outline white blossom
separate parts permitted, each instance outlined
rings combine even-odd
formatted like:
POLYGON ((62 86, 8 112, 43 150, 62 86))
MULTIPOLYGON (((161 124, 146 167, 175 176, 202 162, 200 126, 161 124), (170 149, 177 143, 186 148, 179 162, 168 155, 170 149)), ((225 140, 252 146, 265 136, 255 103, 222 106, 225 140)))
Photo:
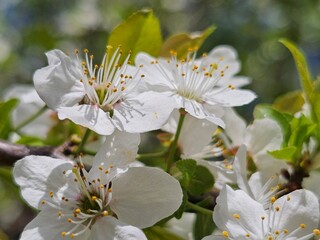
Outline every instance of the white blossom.
POLYGON ((261 203, 254 200, 242 190, 234 190, 230 187, 226 185, 221 191, 214 210, 213 219, 218 228, 222 231, 222 235, 213 235, 203 238, 203 240, 220 240, 224 239, 237 240, 245 240, 249 239, 256 240, 306 240, 311 239, 313 235, 320 236, 320 231, 317 229, 319 221, 319 203, 317 197, 311 192, 307 190, 297 190, 282 197, 272 202, 272 207, 266 211, 261 203))
POLYGON ((205 119, 214 123, 220 126, 224 126, 224 123, 220 117, 216 115, 216 111, 221 111, 221 107, 241 106, 250 102, 256 97, 252 91, 248 90, 240 90, 235 88, 232 84, 231 78, 239 71, 239 63, 236 58, 236 54, 232 48, 223 46, 212 50, 213 57, 210 57, 210 53, 206 56, 200 59, 196 59, 196 53, 189 52, 186 59, 178 59, 175 52, 172 52, 172 59, 155 59, 148 55, 143 53, 139 54, 136 58, 136 62, 145 66, 146 76, 145 85, 147 89, 152 89, 171 97, 176 101, 176 108, 183 108, 191 115, 199 119, 205 119), (214 57, 214 52, 219 51, 219 57, 214 57))
POLYGON ((53 50, 46 53, 48 59, 49 65, 36 71, 33 78, 36 90, 40 96, 50 108, 57 111, 60 119, 64 119, 68 118, 77 124, 87 127, 102 135, 109 135, 113 133, 115 129, 130 132, 144 132, 160 128, 167 120, 174 106, 173 100, 158 93, 151 91, 146 91, 140 94, 135 90, 144 76, 141 72, 141 67, 134 67, 129 64, 129 54, 121 65, 119 61, 122 57, 122 51, 118 48, 111 57, 109 53, 110 48, 107 48, 107 52, 102 61, 101 65, 93 64, 93 55, 89 55, 89 51, 85 48, 85 61, 81 60, 76 49, 76 55, 68 56, 59 50, 53 50))

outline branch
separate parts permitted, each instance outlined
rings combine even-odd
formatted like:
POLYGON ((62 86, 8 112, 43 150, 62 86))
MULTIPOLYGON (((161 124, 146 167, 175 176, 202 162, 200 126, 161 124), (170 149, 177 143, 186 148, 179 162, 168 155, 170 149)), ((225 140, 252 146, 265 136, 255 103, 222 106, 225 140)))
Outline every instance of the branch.
POLYGON ((44 146, 38 147, 32 146, 28 146, 17 144, 10 143, 2 140, 0 140, 0 166, 13 166, 16 161, 20 159, 30 155, 34 155, 47 156, 55 158, 66 158, 66 156, 72 153, 72 152, 70 148, 72 147, 73 143, 69 142, 67 142, 62 145, 56 147, 50 146, 44 146))

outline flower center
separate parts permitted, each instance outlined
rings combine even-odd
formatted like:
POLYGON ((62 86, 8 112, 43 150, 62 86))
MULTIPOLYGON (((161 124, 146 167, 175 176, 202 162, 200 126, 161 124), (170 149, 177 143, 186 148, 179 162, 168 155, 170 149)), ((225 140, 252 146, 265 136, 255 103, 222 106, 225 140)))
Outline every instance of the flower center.
POLYGON ((78 61, 79 67, 82 71, 82 77, 80 81, 84 86, 86 94, 84 98, 79 104, 87 104, 99 106, 103 111, 108 112, 112 111, 114 104, 120 101, 133 89, 134 89, 144 75, 139 76, 139 72, 142 65, 138 67, 130 66, 131 62, 129 61, 130 53, 126 56, 125 60, 121 64, 122 55, 122 51, 119 46, 111 57, 110 54, 112 47, 108 45, 106 52, 100 65, 93 64, 94 55, 89 55, 89 49, 84 49, 85 56, 85 60, 81 61, 78 55, 79 51, 75 49, 76 56, 78 61))
POLYGON ((73 182, 76 184, 72 188, 78 189, 76 194, 71 194, 67 190, 63 196, 59 193, 49 192, 50 198, 42 200, 42 204, 46 204, 53 208, 58 210, 57 215, 60 221, 65 222, 65 229, 67 230, 61 232, 61 236, 65 237, 69 236, 73 238, 84 233, 93 226, 93 225, 99 218, 111 215, 116 216, 110 209, 109 204, 112 198, 112 192, 109 174, 111 168, 105 169, 101 166, 99 166, 100 176, 94 179, 89 176, 88 172, 84 169, 83 164, 79 165, 75 165, 72 169, 72 173, 68 174, 64 172, 65 176, 70 179, 71 183, 73 182), (68 197, 69 194, 72 197, 68 197))
MULTIPOLYGON (((177 52, 171 50, 171 59, 167 61, 168 67, 172 74, 172 78, 168 77, 165 69, 160 69, 162 73, 165 77, 171 81, 178 94, 183 97, 201 103, 205 102, 203 98, 204 94, 212 90, 217 84, 224 76, 229 67, 226 65, 221 69, 223 58, 220 58, 218 62, 213 62, 210 64, 207 63, 207 56, 203 54, 203 59, 199 60, 196 60, 196 52, 190 48, 186 58, 181 59, 177 60, 177 52)), ((160 68, 162 68, 156 62, 150 62, 157 65, 160 68)), ((229 86, 230 88, 233 86, 229 86)))

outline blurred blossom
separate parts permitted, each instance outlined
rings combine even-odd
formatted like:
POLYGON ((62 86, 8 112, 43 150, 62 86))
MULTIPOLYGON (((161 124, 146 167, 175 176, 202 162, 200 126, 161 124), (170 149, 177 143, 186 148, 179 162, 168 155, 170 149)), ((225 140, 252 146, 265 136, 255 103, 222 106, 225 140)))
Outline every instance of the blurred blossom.
POLYGON ((99 10, 98 1, 96 0, 88 1, 82 0, 77 2, 77 5, 69 11, 63 12, 57 19, 58 23, 61 27, 61 32, 71 35, 80 35, 97 27, 101 20, 100 12, 99 10))

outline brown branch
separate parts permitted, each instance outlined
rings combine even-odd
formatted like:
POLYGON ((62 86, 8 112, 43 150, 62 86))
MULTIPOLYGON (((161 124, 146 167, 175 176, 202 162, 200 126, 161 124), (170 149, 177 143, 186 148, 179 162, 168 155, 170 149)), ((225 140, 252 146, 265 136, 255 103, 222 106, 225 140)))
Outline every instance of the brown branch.
POLYGON ((14 163, 18 160, 24 157, 31 155, 49 156, 55 158, 66 158, 66 156, 71 154, 71 152, 70 148, 74 145, 70 142, 68 142, 62 145, 57 147, 49 146, 43 146, 39 147, 22 145, 18 144, 15 144, 1 140, 0 141, 0 166, 13 166, 14 163))

